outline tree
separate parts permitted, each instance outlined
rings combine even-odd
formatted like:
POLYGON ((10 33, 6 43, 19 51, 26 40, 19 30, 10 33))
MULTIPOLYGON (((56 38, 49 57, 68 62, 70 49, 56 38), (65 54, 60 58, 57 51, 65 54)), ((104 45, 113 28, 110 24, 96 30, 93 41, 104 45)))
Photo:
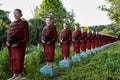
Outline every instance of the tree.
POLYGON ((6 31, 10 22, 10 19, 8 17, 9 12, 8 11, 0 10, 0 49, 2 45, 2 44, 5 40, 6 36, 6 31))
POLYGON ((106 6, 106 5, 99 6, 100 9, 104 11, 107 11, 108 13, 108 17, 109 15, 110 19, 116 23, 116 26, 117 24, 119 28, 120 26, 120 0, 106 0, 109 4, 110 2, 110 6, 106 6))
POLYGON ((107 25, 94 25, 96 26, 91 26, 92 30, 94 31, 98 31, 99 32, 103 30, 106 26, 107 25))
POLYGON ((8 11, 0 10, 0 25, 5 26, 9 26, 7 25, 11 22, 9 18, 8 19, 9 12, 8 11))
POLYGON ((105 28, 105 30, 104 28, 102 32, 101 30, 102 33, 109 34, 113 35, 114 34, 113 30, 109 30, 105 28))
POLYGON ((116 32, 116 35, 119 40, 120 40, 120 31, 116 32))
POLYGON ((41 42, 41 34, 42 30, 45 25, 45 22, 43 20, 34 18, 32 19, 31 19, 28 21, 30 26, 29 28, 30 34, 30 39, 29 43, 35 45, 36 45, 41 42))
POLYGON ((58 32, 63 28, 61 27, 63 22, 64 21, 68 23, 69 25, 70 23, 70 27, 74 21, 73 17, 74 19, 74 15, 73 10, 68 12, 66 10, 63 6, 62 2, 59 0, 43 0, 42 5, 41 3, 40 7, 37 6, 35 10, 34 18, 35 17, 36 18, 40 18, 44 19, 46 17, 50 17, 54 20, 53 21, 57 27, 58 32))

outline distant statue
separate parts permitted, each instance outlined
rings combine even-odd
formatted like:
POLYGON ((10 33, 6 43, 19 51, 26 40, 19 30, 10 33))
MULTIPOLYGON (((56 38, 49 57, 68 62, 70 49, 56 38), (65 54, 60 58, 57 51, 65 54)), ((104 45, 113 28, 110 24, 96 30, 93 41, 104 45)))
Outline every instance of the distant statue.
POLYGON ((70 50, 70 46, 72 34, 70 29, 68 28, 68 24, 67 23, 63 23, 63 29, 60 33, 60 41, 62 50, 62 54, 64 58, 64 60, 69 60, 70 50))
POLYGON ((76 29, 72 32, 72 38, 73 48, 76 56, 79 56, 80 52, 80 39, 81 33, 79 29, 79 26, 77 24, 73 27, 76 29))
POLYGON ((87 30, 87 42, 86 46, 88 50, 91 50, 91 44, 92 34, 89 28, 87 30))
POLYGON ((84 32, 84 27, 81 27, 81 32, 80 41, 82 53, 83 52, 87 51, 86 50, 86 44, 87 38, 87 34, 88 33, 84 32))
POLYGON ((91 48, 94 49, 95 49, 95 35, 96 35, 92 29, 92 33, 91 44, 91 48))
POLYGON ((46 62, 47 60, 47 66, 53 66, 54 57, 55 53, 55 43, 57 39, 57 34, 56 27, 52 22, 51 18, 49 17, 47 17, 46 20, 46 27, 45 25, 42 31, 42 40, 44 51, 44 57, 46 62))

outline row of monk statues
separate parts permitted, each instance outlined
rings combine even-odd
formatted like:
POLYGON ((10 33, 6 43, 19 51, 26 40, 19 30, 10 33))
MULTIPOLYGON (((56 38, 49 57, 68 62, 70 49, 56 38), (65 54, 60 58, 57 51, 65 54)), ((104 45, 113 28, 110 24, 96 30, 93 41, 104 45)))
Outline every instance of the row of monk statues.
MULTIPOLYGON (((46 23, 46 27, 45 25, 42 31, 42 35, 41 37, 44 50, 44 58, 47 63, 47 64, 40 69, 40 72, 43 73, 47 75, 54 76, 58 74, 58 67, 53 64, 55 53, 55 43, 57 39, 58 36, 62 52, 63 58, 64 59, 60 61, 59 64, 60 67, 71 67, 72 65, 72 61, 76 61, 80 61, 81 57, 86 57, 88 53, 90 54, 95 52, 95 48, 96 49, 98 49, 103 46, 106 45, 110 44, 117 41, 117 38, 112 36, 99 33, 99 32, 88 29, 87 32, 84 32, 84 27, 81 27, 79 30, 79 26, 76 24, 74 27, 74 31, 72 32, 69 27, 68 24, 69 23, 64 22, 63 24, 63 28, 61 31, 59 37, 57 33, 56 27, 52 22, 51 18, 49 17, 47 17, 45 21, 46 23), (76 55, 72 56, 72 60, 70 58, 70 49, 71 43, 72 43, 75 54, 76 55), (83 52, 80 52, 81 51, 83 52)), ((7 80, 22 80, 22 74, 24 62, 25 53, 26 49, 26 44, 29 40, 29 26, 27 21, 21 19, 22 15, 22 11, 19 9, 15 9, 13 13, 14 15, 15 21, 11 22, 7 35, 6 44, 8 48, 9 57, 10 63, 10 68, 13 74, 13 76, 7 80)), ((97 51, 99 50, 96 50, 97 51)))
MULTIPOLYGON (((60 67, 70 67, 72 64, 72 62, 70 61, 80 61, 81 56, 82 57, 86 57, 88 55, 86 54, 96 53, 95 49, 96 49, 104 45, 106 45, 117 41, 117 38, 113 36, 107 34, 103 34, 96 31, 96 32, 92 30, 89 28, 88 27, 87 32, 84 31, 84 27, 81 27, 79 30, 79 26, 76 24, 74 27, 74 31, 72 32, 69 27, 67 23, 65 21, 63 24, 63 28, 60 33, 59 36, 59 40, 62 52, 63 58, 64 59, 60 61, 59 64, 60 67), (72 60, 71 60, 70 59, 70 52, 71 42, 75 53, 75 54, 76 55, 72 56, 72 60), (80 52, 81 51, 83 52, 80 52)), ((56 70, 57 72, 57 67, 54 65, 53 64, 55 53, 55 43, 57 39, 57 34, 56 27, 52 22, 51 18, 49 17, 47 18, 46 19, 46 23, 47 25, 43 28, 42 35, 42 42, 44 50, 44 56, 45 60, 47 63, 44 67, 40 69, 40 72, 45 73, 47 74, 49 71, 48 67, 49 68, 54 67, 54 70, 52 71, 55 71, 53 75, 56 75, 57 74, 56 70)), ((52 75, 52 72, 51 73, 52 75)))

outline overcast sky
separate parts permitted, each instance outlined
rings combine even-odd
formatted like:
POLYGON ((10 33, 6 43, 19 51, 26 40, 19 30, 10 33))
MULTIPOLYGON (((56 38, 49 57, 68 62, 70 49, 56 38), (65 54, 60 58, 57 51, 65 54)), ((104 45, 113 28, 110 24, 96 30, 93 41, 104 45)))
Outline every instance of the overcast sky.
MULTIPOLYGON (((67 11, 71 11, 73 8, 73 10, 75 14, 75 21, 80 23, 82 26, 93 25, 107 24, 111 23, 111 22, 108 17, 107 14, 107 12, 102 11, 96 7, 100 6, 99 5, 105 4, 107 3, 103 0, 62 0, 62 2, 64 6, 67 10, 67 11)), ((0 9, 11 11, 10 16, 9 16, 12 21, 13 21, 13 14, 12 16, 13 11, 15 8, 19 8, 23 11, 23 15, 25 16, 22 16, 26 19, 32 18, 33 17, 32 12, 33 11, 34 11, 36 5, 40 5, 42 1, 43 0, 0 0, 0 3, 2 3, 2 6, 0 6, 0 9)))

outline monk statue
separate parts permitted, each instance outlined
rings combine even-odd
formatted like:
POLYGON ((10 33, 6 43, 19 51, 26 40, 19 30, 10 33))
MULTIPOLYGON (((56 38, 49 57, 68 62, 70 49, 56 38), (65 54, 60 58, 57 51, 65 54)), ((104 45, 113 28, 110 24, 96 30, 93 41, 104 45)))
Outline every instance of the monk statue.
POLYGON ((47 60, 47 66, 53 66, 54 57, 55 53, 55 43, 57 39, 57 34, 56 27, 52 22, 51 18, 49 17, 47 17, 46 20, 46 27, 45 25, 42 31, 42 40, 44 51, 44 57, 46 62, 47 60))
POLYGON ((11 69, 13 73, 13 77, 12 77, 7 80, 21 80, 22 78, 22 73, 24 61, 25 52, 26 48, 26 44, 29 40, 29 32, 28 25, 27 21, 21 19, 22 15, 22 11, 19 9, 15 9, 13 14, 14 14, 15 21, 13 21, 10 25, 9 30, 7 36, 6 44, 8 48, 10 63, 10 69, 11 69))

